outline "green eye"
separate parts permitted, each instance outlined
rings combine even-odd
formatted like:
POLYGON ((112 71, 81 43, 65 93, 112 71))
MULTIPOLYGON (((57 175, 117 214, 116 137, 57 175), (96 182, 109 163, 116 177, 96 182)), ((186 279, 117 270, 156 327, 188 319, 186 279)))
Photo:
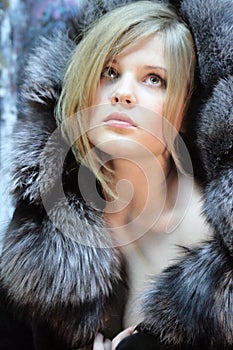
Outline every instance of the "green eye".
POLYGON ((147 77, 146 82, 148 85, 157 87, 166 88, 166 81, 158 75, 154 74, 151 74, 147 77))
POLYGON ((151 76, 150 79, 151 83, 155 85, 160 84, 161 83, 160 79, 156 76, 151 76))

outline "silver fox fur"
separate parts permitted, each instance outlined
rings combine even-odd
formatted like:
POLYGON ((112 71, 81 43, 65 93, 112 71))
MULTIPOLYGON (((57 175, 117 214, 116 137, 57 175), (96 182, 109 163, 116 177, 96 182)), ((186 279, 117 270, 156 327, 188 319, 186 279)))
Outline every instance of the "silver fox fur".
MULTIPOLYGON (((16 205, 16 210, 5 236, 1 262, 1 282, 9 301, 29 323, 47 325, 69 349, 75 349, 89 343, 97 333, 105 327, 104 323, 113 304, 119 303, 117 296, 124 300, 127 290, 124 262, 118 250, 114 247, 101 219, 101 209, 85 201, 73 183, 79 168, 71 154, 64 154, 64 143, 53 143, 50 138, 57 126, 54 117, 54 108, 59 95, 67 62, 87 26, 104 13, 129 1, 114 0, 97 2, 93 0, 86 2, 79 12, 73 14, 67 24, 68 31, 54 33, 52 37, 41 39, 40 45, 30 54, 24 74, 25 78, 19 103, 19 119, 15 131, 15 153, 12 165, 13 181, 12 190, 16 205), (55 188, 62 172, 66 198, 60 198, 55 188), (51 144, 48 153, 41 155, 48 140, 51 144), (46 213, 42 196, 50 210, 46 213), (58 228, 51 221, 55 216, 58 228), (67 211, 66 200, 70 205, 67 211), (51 206, 52 199, 55 204, 51 206)), ((193 344, 208 349, 221 349, 233 347, 233 114, 233 63, 232 31, 233 23, 233 4, 231 0, 182 0, 173 2, 193 33, 198 60, 197 85, 190 107, 192 119, 187 133, 196 144, 190 146, 198 151, 195 173, 202 172, 201 185, 203 189, 204 203, 203 212, 215 233, 213 239, 198 247, 184 250, 176 264, 163 272, 154 282, 142 299, 142 309, 145 316, 142 328, 149 330, 163 341, 174 345, 193 344)))

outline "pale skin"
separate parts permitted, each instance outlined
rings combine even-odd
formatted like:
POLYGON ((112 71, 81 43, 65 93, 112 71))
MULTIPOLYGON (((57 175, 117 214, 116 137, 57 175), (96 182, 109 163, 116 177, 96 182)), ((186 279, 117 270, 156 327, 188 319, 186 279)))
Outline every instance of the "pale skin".
MULTIPOLYGON (((185 181, 178 179, 176 170, 171 167, 170 154, 165 145, 163 138, 162 119, 166 90, 167 72, 161 37, 157 34, 137 43, 133 46, 127 48, 108 64, 102 75, 96 94, 95 109, 89 120, 89 138, 92 144, 112 157, 108 164, 114 171, 112 190, 119 197, 114 201, 108 201, 105 210, 105 219, 111 235, 125 256, 129 266, 131 289, 128 308, 126 308, 125 321, 126 330, 120 333, 111 341, 98 334, 93 345, 93 350, 114 350, 121 340, 132 333, 135 327, 131 325, 140 317, 137 310, 135 299, 144 288, 148 275, 159 273, 177 254, 174 249, 175 244, 187 244, 192 241, 199 241, 203 236, 194 238, 185 233, 190 223, 184 219, 181 226, 169 235, 161 233, 166 232, 168 223, 181 221, 184 211, 185 201, 177 201, 178 181, 185 194, 189 185, 185 181), (102 111, 103 105, 108 107, 110 118, 106 118, 102 111), (130 117, 130 122, 123 119, 121 115, 130 117), (176 203, 176 209, 174 215, 174 207, 176 203)), ((194 196, 190 203, 190 210, 194 212, 198 202, 199 198, 194 196)), ((177 131, 181 129, 182 117, 173 123, 177 131)), ((194 219, 202 225, 202 221, 194 215, 194 219)))

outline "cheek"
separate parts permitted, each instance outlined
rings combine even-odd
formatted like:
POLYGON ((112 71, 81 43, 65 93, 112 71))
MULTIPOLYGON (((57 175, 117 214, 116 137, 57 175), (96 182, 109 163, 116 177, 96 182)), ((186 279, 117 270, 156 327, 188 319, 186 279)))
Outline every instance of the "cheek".
POLYGON ((98 129, 92 129, 90 128, 87 132, 87 136, 90 142, 93 146, 96 146, 97 145, 99 141, 97 140, 99 140, 98 133, 98 129))
POLYGON ((101 86, 99 86, 96 91, 96 92, 94 100, 94 105, 97 105, 102 103, 106 103, 110 101, 109 98, 109 97, 111 94, 112 93, 108 91, 111 89, 106 89, 105 87, 101 86))
MULTIPOLYGON (((138 103, 142 109, 143 109, 149 113, 152 113, 152 115, 163 117, 164 113, 164 107, 166 95, 163 91, 161 92, 157 90, 152 90, 150 93, 150 91, 145 93, 145 92, 140 95, 140 98, 138 103)), ((153 118, 152 116, 150 119, 149 117, 149 123, 152 124, 153 118)))
POLYGON ((163 140, 163 127, 164 119, 162 111, 163 113, 163 102, 161 101, 149 100, 147 104, 147 108, 144 107, 140 107, 140 118, 138 118, 140 127, 143 132, 143 134, 147 135, 149 137, 154 137, 157 139, 163 140))
POLYGON ((164 103, 164 98, 162 95, 160 98, 148 99, 149 103, 147 105, 148 108, 141 108, 141 114, 140 127, 141 131, 138 135, 137 140, 147 148, 155 155, 162 154, 166 148, 167 143, 166 139, 166 135, 170 129, 170 125, 167 120, 163 117, 164 103))
POLYGON ((162 90, 163 91, 159 91, 154 98, 153 98, 151 103, 152 107, 151 107, 154 112, 158 114, 162 117, 164 114, 164 107, 166 96, 166 92, 162 90))

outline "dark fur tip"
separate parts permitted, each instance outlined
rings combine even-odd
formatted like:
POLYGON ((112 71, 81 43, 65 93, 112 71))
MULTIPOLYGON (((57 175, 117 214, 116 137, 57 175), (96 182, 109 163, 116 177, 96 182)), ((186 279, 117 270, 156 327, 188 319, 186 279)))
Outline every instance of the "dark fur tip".
POLYGON ((189 250, 181 260, 176 264, 164 271, 164 273, 155 280, 151 288, 143 299, 143 310, 145 317, 143 322, 145 327, 151 331, 155 336, 159 336, 165 342, 169 344, 178 345, 188 344, 193 345, 202 343, 206 344, 206 349, 217 349, 220 343, 223 347, 233 345, 233 315, 232 311, 233 299, 232 287, 233 285, 233 279, 232 258, 225 252, 225 248, 215 240, 212 240, 195 249, 189 250))

